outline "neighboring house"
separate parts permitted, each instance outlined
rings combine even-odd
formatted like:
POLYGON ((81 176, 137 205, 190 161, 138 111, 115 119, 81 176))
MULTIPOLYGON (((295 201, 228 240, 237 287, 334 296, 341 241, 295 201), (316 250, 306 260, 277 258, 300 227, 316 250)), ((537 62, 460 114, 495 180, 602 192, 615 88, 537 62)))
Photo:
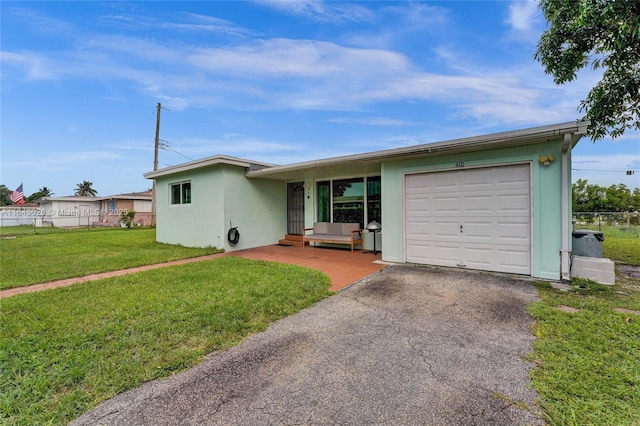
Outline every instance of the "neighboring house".
POLYGON ((157 241, 190 246, 215 246, 229 251, 274 244, 286 234, 300 234, 315 222, 359 222, 363 227, 375 219, 382 224, 380 247, 384 261, 425 264, 514 273, 549 279, 569 279, 571 240, 571 150, 586 131, 587 122, 572 122, 527 129, 278 166, 220 155, 178 165, 145 174, 145 178, 156 179, 157 241), (240 239, 234 246, 227 239, 229 229, 238 227, 240 239))
POLYGON ((101 202, 100 209, 99 222, 103 224, 116 224, 119 220, 120 214, 124 211, 134 210, 136 212, 134 220, 134 223, 144 226, 151 224, 152 206, 152 191, 113 195, 99 198, 101 202))
POLYGON ((42 217, 42 226, 68 227, 89 226, 99 219, 100 201, 97 197, 83 196, 64 196, 62 197, 42 197, 38 202, 42 217))
POLYGON ((54 197, 43 197, 38 202, 41 216, 42 226, 71 227, 100 225, 105 226, 112 226, 117 225, 121 213, 132 209, 136 211, 134 223, 148 226, 151 222, 151 214, 152 198, 151 191, 136 193, 120 194, 102 197, 78 196, 54 197))

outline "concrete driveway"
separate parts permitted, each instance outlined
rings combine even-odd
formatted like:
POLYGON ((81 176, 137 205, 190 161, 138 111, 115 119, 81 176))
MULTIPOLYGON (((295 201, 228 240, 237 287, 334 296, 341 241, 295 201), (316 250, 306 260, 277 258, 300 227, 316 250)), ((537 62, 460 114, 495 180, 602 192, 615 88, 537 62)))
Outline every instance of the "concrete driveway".
POLYGON ((526 305, 537 298, 536 290, 525 280, 485 273, 399 265, 390 267, 297 314, 277 322, 267 331, 250 337, 240 346, 210 357, 199 366, 167 379, 155 381, 106 402, 92 412, 76 420, 74 425, 486 425, 544 424, 541 420, 523 405, 531 408, 536 395, 529 385, 528 372, 533 366, 522 359, 530 351, 533 340, 530 330, 532 318, 525 313, 526 305))

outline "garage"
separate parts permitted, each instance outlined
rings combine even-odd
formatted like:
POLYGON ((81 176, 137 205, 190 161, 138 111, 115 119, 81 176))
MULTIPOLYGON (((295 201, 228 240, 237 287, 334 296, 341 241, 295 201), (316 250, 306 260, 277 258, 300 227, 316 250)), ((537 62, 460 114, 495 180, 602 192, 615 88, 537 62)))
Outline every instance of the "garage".
POLYGON ((405 262, 531 275, 531 181, 530 163, 491 167, 467 168, 436 172, 405 174, 404 191, 404 220, 405 262))

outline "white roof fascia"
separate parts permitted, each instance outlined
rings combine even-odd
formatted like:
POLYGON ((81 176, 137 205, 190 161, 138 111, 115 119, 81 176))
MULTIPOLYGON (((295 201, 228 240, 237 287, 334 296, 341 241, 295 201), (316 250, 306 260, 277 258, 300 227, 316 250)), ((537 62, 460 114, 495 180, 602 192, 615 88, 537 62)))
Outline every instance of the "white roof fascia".
POLYGON ((112 196, 99 197, 96 199, 103 200, 139 200, 148 201, 152 200, 152 195, 145 195, 137 196, 125 195, 119 196, 121 195, 110 195, 112 196))
POLYGON ((59 197, 44 197, 37 200, 41 202, 50 201, 50 202, 57 201, 70 201, 83 202, 100 201, 104 198, 102 197, 79 196, 63 196, 59 197))
POLYGON ((267 177, 283 173, 306 170, 384 161, 428 154, 438 155, 502 147, 522 145, 547 137, 557 137, 563 134, 573 134, 580 135, 584 134, 588 123, 576 121, 566 123, 498 133, 457 139, 446 141, 364 153, 303 162, 282 166, 278 166, 246 172, 246 176, 250 178, 257 177, 267 177))
POLYGON ((247 168, 251 167, 251 165, 255 165, 267 167, 273 167, 276 165, 258 162, 224 155, 217 155, 215 156, 209 157, 184 163, 154 171, 145 173, 143 176, 148 179, 154 179, 158 177, 179 173, 220 164, 232 165, 247 168))

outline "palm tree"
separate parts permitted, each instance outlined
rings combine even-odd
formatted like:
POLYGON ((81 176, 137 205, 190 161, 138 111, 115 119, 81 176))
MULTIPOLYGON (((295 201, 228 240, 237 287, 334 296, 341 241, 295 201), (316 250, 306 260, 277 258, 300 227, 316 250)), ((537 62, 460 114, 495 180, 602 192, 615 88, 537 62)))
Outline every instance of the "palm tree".
POLYGON ((93 183, 89 181, 84 180, 82 183, 77 184, 76 190, 75 191, 75 195, 78 196, 96 196, 98 191, 93 188, 92 187, 93 183))
POLYGON ((44 186, 37 191, 40 193, 41 197, 48 197, 54 195, 53 191, 47 187, 45 186, 44 186))

